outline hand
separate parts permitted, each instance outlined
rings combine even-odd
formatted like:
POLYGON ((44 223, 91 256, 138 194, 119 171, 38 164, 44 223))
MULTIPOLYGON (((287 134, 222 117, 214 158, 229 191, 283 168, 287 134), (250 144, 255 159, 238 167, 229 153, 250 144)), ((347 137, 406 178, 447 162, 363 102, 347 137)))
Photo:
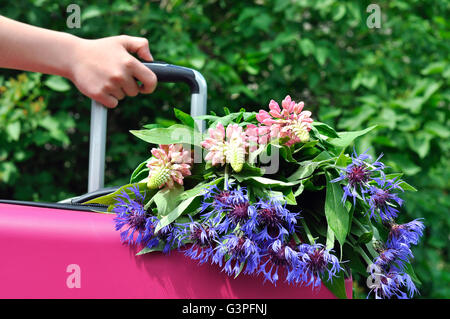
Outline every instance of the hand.
POLYGON ((156 75, 130 53, 135 53, 144 60, 149 61, 153 61, 149 48, 147 39, 122 35, 94 40, 81 39, 74 50, 74 60, 72 61, 70 73, 68 77, 82 93, 107 107, 112 108, 117 107, 118 101, 127 96, 135 96, 139 93, 151 93, 155 90, 157 83, 156 75), (136 80, 139 80, 142 84, 139 86, 136 80))

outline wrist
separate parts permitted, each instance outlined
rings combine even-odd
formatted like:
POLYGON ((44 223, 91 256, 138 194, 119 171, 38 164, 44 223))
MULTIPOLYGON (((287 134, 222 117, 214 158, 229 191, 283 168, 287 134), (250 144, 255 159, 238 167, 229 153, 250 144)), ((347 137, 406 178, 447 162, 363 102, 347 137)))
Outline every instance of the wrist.
POLYGON ((62 76, 72 81, 74 80, 75 68, 80 61, 80 54, 81 48, 87 40, 70 34, 64 34, 68 37, 65 40, 65 50, 63 50, 61 58, 61 67, 58 75, 62 76))

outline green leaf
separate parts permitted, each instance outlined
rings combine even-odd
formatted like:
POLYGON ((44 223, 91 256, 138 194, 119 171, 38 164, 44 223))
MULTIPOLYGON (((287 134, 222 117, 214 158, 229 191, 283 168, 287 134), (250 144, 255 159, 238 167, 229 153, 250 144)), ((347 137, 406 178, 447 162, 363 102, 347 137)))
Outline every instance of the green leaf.
POLYGON ((104 13, 99 7, 94 5, 91 5, 86 8, 83 8, 81 16, 81 21, 85 21, 89 19, 95 18, 100 16, 104 13))
POLYGON ((175 207, 179 204, 180 200, 179 201, 179 196, 184 190, 183 186, 178 185, 171 189, 166 188, 159 190, 153 197, 154 203, 156 204, 158 213, 158 219, 166 215, 175 209, 175 207))
POLYGON ((334 247, 335 237, 334 233, 330 226, 328 224, 327 229, 326 247, 327 251, 328 250, 332 249, 334 247))
POLYGON ((345 148, 351 144, 355 139, 361 136, 366 134, 372 130, 376 127, 376 125, 370 127, 363 130, 358 131, 342 132, 338 132, 339 138, 335 138, 328 140, 329 143, 337 147, 344 148, 345 148))
POLYGON ((294 197, 296 197, 300 195, 300 193, 301 195, 305 187, 303 183, 302 184, 301 183, 299 187, 294 193, 294 197))
POLYGON ((300 48, 304 56, 308 56, 313 53, 315 52, 315 47, 314 42, 307 38, 303 39, 301 39, 299 43, 300 48))
POLYGON ((290 147, 283 145, 280 148, 278 145, 272 144, 272 146, 278 147, 281 149, 279 150, 282 157, 288 162, 293 163, 297 163, 297 160, 294 159, 292 155, 292 151, 291 147, 290 147))
POLYGON ((205 57, 201 55, 198 55, 189 59, 189 63, 196 69, 200 69, 203 68, 204 65, 206 61, 205 62, 205 57))
POLYGON ((321 153, 317 155, 312 161, 315 162, 321 163, 319 162, 325 161, 332 158, 329 152, 326 151, 322 151, 321 153))
POLYGON ((192 118, 195 120, 206 120, 215 121, 219 119, 219 117, 214 115, 202 115, 200 116, 196 116, 192 118))
POLYGON ((98 197, 83 203, 84 204, 89 204, 93 203, 107 205, 109 206, 115 204, 116 202, 115 198, 119 195, 120 195, 124 192, 128 194, 129 195, 133 196, 134 192, 130 189, 134 186, 138 186, 140 192, 143 193, 143 191, 147 191, 146 196, 153 196, 153 195, 156 191, 157 190, 152 190, 148 191, 146 183, 135 183, 133 184, 128 184, 121 187, 114 192, 104 196, 98 197))
POLYGON ((156 233, 164 227, 170 224, 183 214, 189 206, 194 200, 198 195, 197 196, 191 197, 183 201, 173 210, 165 216, 161 218, 155 229, 155 233, 156 233))
POLYGON ((163 251, 165 244, 163 241, 160 241, 157 246, 153 247, 154 248, 145 247, 139 251, 136 255, 137 256, 142 255, 153 252, 159 251, 163 251))
POLYGON ((180 120, 182 123, 189 127, 194 128, 195 128, 195 122, 193 118, 188 114, 176 108, 174 108, 174 113, 176 118, 180 120))
POLYGON ((6 127, 6 131, 9 137, 14 141, 18 141, 20 136, 21 128, 21 124, 18 120, 17 122, 13 122, 8 124, 6 127))
POLYGON ((19 170, 17 168, 14 164, 15 163, 7 162, 0 162, 0 181, 5 181, 3 182, 7 183, 14 179, 13 177, 18 174, 19 170))
POLYGON ((285 182, 277 180, 271 179, 264 177, 251 177, 250 179, 255 181, 261 184, 266 185, 266 187, 284 186, 284 187, 293 186, 298 184, 302 181, 299 180, 294 182, 285 182))
POLYGON ((317 47, 313 54, 318 62, 320 66, 322 66, 324 65, 329 54, 329 50, 325 47, 317 47))
POLYGON ((403 181, 398 185, 405 191, 410 191, 417 192, 418 190, 416 188, 404 181, 403 181))
POLYGON ((295 149, 295 151, 293 151, 294 154, 299 152, 307 150, 315 146, 320 142, 317 140, 313 140, 311 141, 310 141, 301 145, 298 149, 295 149))
POLYGON ((337 239, 341 245, 344 245, 347 235, 349 227, 349 213, 346 208, 341 201, 343 194, 341 186, 337 183, 331 183, 330 180, 332 179, 329 173, 327 171, 326 176, 327 181, 326 186, 325 213, 328 224, 333 231, 337 239))
POLYGON ((142 126, 147 129, 151 129, 155 128, 164 127, 163 125, 156 123, 152 124, 147 124, 142 126))
POLYGON ((284 194, 284 198, 287 204, 290 205, 297 205, 297 202, 295 198, 296 197, 292 190, 293 189, 288 189, 290 190, 286 193, 288 194, 284 194))
POLYGON ((222 125, 226 127, 229 124, 235 119, 239 116, 240 116, 240 112, 236 113, 234 113, 228 114, 222 117, 218 117, 210 126, 212 128, 216 128, 218 123, 222 123, 222 125))
POLYGON ((345 299, 349 298, 347 296, 345 284, 344 273, 342 270, 338 275, 338 277, 333 277, 332 280, 328 280, 328 277, 321 276, 322 283, 338 298, 341 299, 345 299))
POLYGON ((142 175, 140 174, 149 170, 150 169, 146 168, 147 161, 145 161, 138 165, 138 166, 133 172, 130 178, 130 184, 137 182, 139 180, 139 176, 142 175))
POLYGON ((407 274, 410 275, 410 276, 413 281, 417 286, 421 286, 422 284, 422 283, 419 279, 415 273, 413 268, 411 264, 407 262, 404 269, 407 274))
POLYGON ((301 218, 300 221, 305 232, 308 240, 311 245, 315 243, 315 239, 312 234, 309 228, 304 219, 305 218, 301 218))
MULTIPOLYGON (((264 152, 267 152, 267 150, 270 144, 268 145, 259 145, 257 150, 254 151, 249 153, 248 159, 248 163, 252 164, 256 163, 259 156, 264 152)), ((263 154, 267 155, 265 153, 263 154)))
POLYGON ((443 125, 438 122, 434 121, 429 121, 425 124, 424 128, 427 132, 431 133, 439 137, 444 139, 448 139, 450 136, 450 129, 446 126, 443 125))
POLYGON ((242 271, 246 263, 247 262, 241 262, 238 272, 235 274, 234 279, 236 279, 242 271))
POLYGON ((333 10, 333 18, 332 16, 333 21, 337 21, 343 18, 346 12, 346 8, 344 4, 339 4, 341 5, 337 5, 333 10))
POLYGON ((351 160, 350 157, 347 156, 344 151, 346 150, 344 149, 343 149, 340 154, 336 161, 335 165, 339 167, 346 167, 351 160))
MULTIPOLYGON (((417 191, 417 189, 403 180, 398 185, 405 191, 417 191)), ((388 179, 401 178, 403 175, 403 173, 394 173, 392 174, 386 174, 386 179, 388 179)))
POLYGON ((446 67, 448 63, 449 62, 443 61, 437 61, 439 62, 434 62, 430 64, 425 68, 421 71, 421 73, 422 75, 439 74, 443 72, 446 67))
POLYGON ((201 183, 197 185, 193 188, 188 190, 186 190, 178 196, 179 201, 180 200, 184 200, 201 195, 202 195, 207 187, 218 184, 224 180, 224 177, 219 177, 221 178, 217 178, 210 182, 206 183, 201 183))
POLYGON ((420 167, 414 163, 414 161, 410 159, 410 154, 406 152, 402 152, 404 153, 391 153, 388 160, 388 165, 389 165, 397 170, 401 171, 406 175, 412 175, 416 174, 421 171, 421 167, 420 167))
POLYGON ((357 244, 366 244, 372 241, 373 236, 373 232, 368 232, 364 233, 360 236, 359 237, 357 241, 357 244))
POLYGON ((408 144, 409 144, 411 149, 415 151, 419 156, 422 160, 423 159, 429 154, 430 148, 430 143, 434 136, 429 133, 424 131, 421 131, 413 135, 409 135, 407 136, 408 144))
POLYGON ((60 76, 52 75, 47 78, 47 79, 44 83, 46 86, 55 91, 60 92, 64 92, 68 91, 72 88, 71 87, 68 81, 64 78, 60 76))
POLYGON ((320 134, 333 138, 339 138, 339 136, 335 130, 330 126, 324 123, 323 123, 315 121, 312 124, 312 126, 316 128, 320 134))
POLYGON ((231 175, 232 177, 236 178, 237 181, 241 182, 245 180, 249 179, 253 177, 259 177, 264 175, 264 173, 262 169, 258 167, 251 165, 248 163, 244 163, 242 170, 238 173, 233 172, 231 175))
POLYGON ((191 127, 184 125, 176 124, 166 128, 156 128, 148 130, 131 130, 130 132, 137 137, 145 141, 145 142, 159 145, 163 145, 180 143, 184 143, 199 146, 201 146, 202 137, 201 133, 197 132, 191 127))
POLYGON ((286 179, 290 182, 293 182, 301 180, 311 176, 319 164, 318 162, 305 161, 300 163, 300 167, 290 176, 286 179))

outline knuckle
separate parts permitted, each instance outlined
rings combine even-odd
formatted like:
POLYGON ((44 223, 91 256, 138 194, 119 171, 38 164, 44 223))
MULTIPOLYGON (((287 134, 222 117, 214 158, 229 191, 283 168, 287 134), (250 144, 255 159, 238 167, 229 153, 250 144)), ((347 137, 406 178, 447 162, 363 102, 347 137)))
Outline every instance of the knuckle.
POLYGON ((94 100, 98 101, 102 98, 104 94, 102 90, 98 89, 93 91, 92 90, 91 96, 94 100))
POLYGON ((130 68, 134 67, 135 63, 135 62, 134 58, 130 57, 128 59, 127 57, 124 61, 124 63, 125 67, 130 68))
POLYGON ((108 93, 115 89, 113 88, 115 87, 114 83, 110 82, 108 82, 104 84, 102 91, 102 93, 108 93))
POLYGON ((111 74, 110 79, 110 81, 114 83, 118 83, 122 82, 124 78, 123 74, 118 72, 119 73, 115 73, 111 74))

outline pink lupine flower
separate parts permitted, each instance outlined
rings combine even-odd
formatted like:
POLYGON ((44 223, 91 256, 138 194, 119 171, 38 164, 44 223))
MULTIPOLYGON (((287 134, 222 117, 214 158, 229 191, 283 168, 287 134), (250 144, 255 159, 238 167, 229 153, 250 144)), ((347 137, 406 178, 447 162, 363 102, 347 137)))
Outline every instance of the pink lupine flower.
POLYGON ((190 150, 185 150, 181 144, 171 144, 169 145, 162 145, 158 148, 153 148, 151 152, 153 156, 146 165, 150 170, 147 186, 151 189, 161 188, 165 185, 170 188, 173 188, 175 182, 183 186, 183 177, 191 175, 190 171, 193 160, 190 150))
POLYGON ((257 126, 252 124, 248 124, 246 129, 245 132, 246 133, 249 145, 249 152, 253 152, 257 150, 260 145, 266 145, 269 141, 271 136, 270 133, 270 127, 266 126, 260 126, 262 125, 257 126))
POLYGON ((222 123, 218 123, 215 129, 211 128, 209 130, 209 138, 205 139, 201 144, 204 148, 210 150, 205 158, 208 161, 212 162, 213 167, 218 164, 225 164, 225 131, 224 127, 222 123))
POLYGON ((219 164, 230 163, 233 169, 237 172, 241 170, 245 161, 246 148, 248 147, 247 136, 244 130, 238 124, 231 124, 227 126, 226 131, 222 124, 218 123, 215 129, 210 127, 209 132, 209 138, 206 139, 200 144, 209 151, 205 159, 211 162, 213 166, 219 164))
POLYGON ((288 94, 282 102, 282 109, 276 101, 272 100, 270 101, 269 106, 270 111, 260 110, 256 117, 259 122, 264 125, 270 127, 270 134, 272 138, 288 138, 286 145, 290 146, 299 142, 307 142, 309 139, 309 132, 311 129, 311 124, 313 121, 311 118, 311 112, 307 111, 303 111, 304 104, 303 102, 295 103, 288 94))

